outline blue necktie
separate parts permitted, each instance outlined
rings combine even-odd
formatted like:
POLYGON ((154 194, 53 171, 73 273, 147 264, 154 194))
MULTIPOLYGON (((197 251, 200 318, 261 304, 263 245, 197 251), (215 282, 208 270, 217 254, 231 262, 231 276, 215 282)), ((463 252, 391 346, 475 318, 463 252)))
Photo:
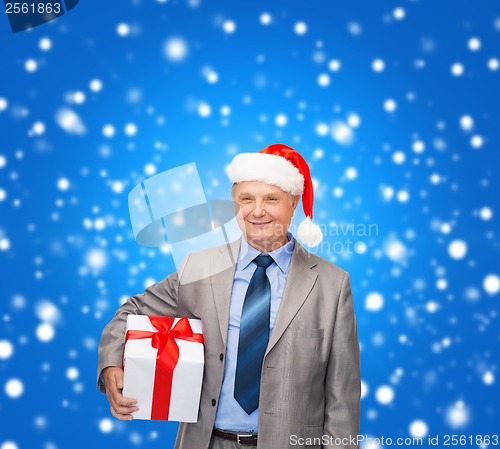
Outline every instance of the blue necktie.
POLYGON ((249 415, 258 408, 261 375, 263 360, 269 338, 271 288, 270 283, 265 271, 274 261, 270 255, 260 255, 253 260, 258 265, 250 281, 245 297, 241 317, 234 394, 236 400, 249 415))

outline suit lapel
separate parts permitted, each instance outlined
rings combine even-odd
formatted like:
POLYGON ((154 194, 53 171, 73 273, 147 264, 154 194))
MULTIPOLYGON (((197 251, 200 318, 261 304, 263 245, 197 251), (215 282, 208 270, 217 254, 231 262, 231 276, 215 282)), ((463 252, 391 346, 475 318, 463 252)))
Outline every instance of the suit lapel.
POLYGON ((241 238, 236 241, 228 244, 224 247, 219 248, 217 253, 210 260, 210 280, 215 308, 222 338, 225 347, 227 338, 230 300, 238 256, 241 240, 241 238))
POLYGON ((282 298, 276 319, 266 352, 266 356, 281 337, 304 302, 312 289, 318 275, 310 269, 317 264, 309 258, 309 253, 295 240, 295 248, 292 257, 282 298))
MULTIPOLYGON (((296 240, 282 299, 267 349, 266 354, 272 349, 283 334, 311 291, 318 275, 310 270, 317 264, 310 259, 309 254, 296 240)), ((237 261, 241 242, 241 238, 219 249, 210 260, 210 280, 213 298, 221 335, 225 347, 226 344, 228 328, 230 301, 237 261)))

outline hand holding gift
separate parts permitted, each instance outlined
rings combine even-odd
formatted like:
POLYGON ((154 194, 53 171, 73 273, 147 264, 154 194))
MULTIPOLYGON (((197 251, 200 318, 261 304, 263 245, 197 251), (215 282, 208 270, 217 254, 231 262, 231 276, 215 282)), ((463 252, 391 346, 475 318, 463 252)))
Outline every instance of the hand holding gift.
POLYGON ((124 376, 123 368, 111 366, 104 369, 103 372, 104 381, 106 386, 106 393, 110 406, 111 414, 118 419, 123 420, 130 420, 134 418, 131 413, 140 409, 136 406, 137 402, 135 399, 123 397, 122 393, 124 376))

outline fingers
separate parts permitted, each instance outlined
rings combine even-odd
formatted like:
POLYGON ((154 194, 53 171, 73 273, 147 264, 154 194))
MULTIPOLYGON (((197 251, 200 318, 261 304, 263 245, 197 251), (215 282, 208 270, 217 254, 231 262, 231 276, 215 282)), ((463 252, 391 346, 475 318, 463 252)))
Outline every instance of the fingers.
POLYGON ((123 420, 129 420, 133 419, 131 413, 140 409, 136 406, 137 402, 135 399, 122 396, 123 382, 123 370, 118 367, 109 367, 104 370, 103 376, 104 375, 107 397, 110 404, 110 410, 112 415, 118 419, 123 420))
POLYGON ((133 418, 132 413, 140 409, 135 405, 137 403, 134 399, 122 397, 121 393, 115 394, 108 394, 108 399, 110 406, 111 414, 115 417, 121 420, 132 420, 133 418))
POLYGON ((133 419, 133 415, 131 413, 136 411, 139 410, 138 407, 133 407, 121 406, 114 404, 110 401, 110 411, 113 416, 118 419, 123 420, 131 420, 133 419))

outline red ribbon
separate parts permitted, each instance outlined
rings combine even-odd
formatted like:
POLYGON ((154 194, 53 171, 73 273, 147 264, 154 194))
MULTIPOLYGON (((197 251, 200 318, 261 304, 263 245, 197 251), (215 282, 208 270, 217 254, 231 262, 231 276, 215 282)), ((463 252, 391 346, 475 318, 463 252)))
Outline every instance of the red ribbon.
POLYGON ((125 338, 125 345, 128 339, 140 339, 151 338, 151 346, 158 349, 154 383, 151 417, 154 420, 168 420, 172 386, 173 373, 179 358, 179 348, 174 339, 180 339, 193 342, 203 343, 203 335, 199 333, 194 333, 187 318, 183 317, 172 327, 175 318, 171 317, 157 316, 149 316, 151 323, 159 332, 131 330, 127 331, 125 338))

